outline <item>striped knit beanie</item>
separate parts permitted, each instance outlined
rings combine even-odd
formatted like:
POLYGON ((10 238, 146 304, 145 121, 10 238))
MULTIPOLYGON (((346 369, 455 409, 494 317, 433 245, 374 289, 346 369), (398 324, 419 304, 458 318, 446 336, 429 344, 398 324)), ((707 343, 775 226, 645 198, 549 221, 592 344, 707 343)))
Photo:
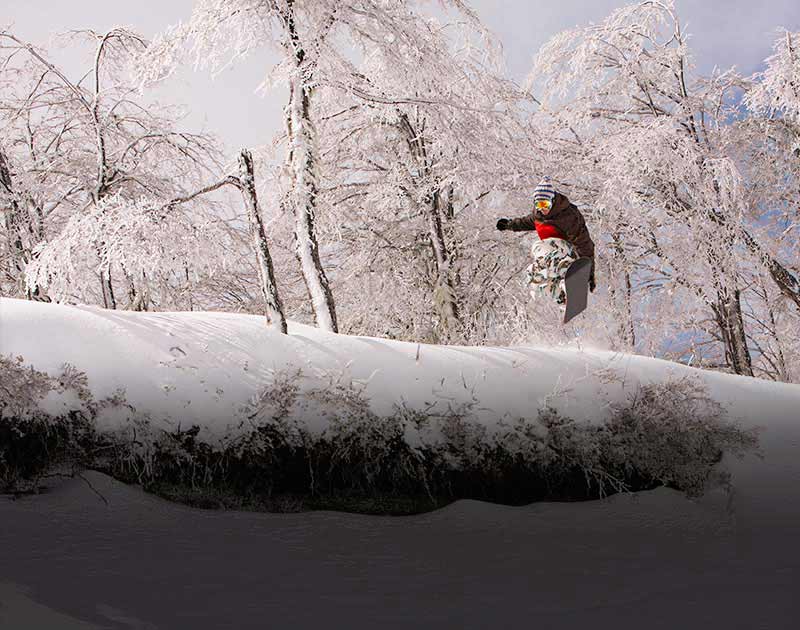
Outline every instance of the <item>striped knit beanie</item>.
POLYGON ((533 196, 534 202, 540 199, 545 199, 553 202, 555 195, 555 190, 551 182, 549 177, 544 177, 534 190, 534 194, 533 196))

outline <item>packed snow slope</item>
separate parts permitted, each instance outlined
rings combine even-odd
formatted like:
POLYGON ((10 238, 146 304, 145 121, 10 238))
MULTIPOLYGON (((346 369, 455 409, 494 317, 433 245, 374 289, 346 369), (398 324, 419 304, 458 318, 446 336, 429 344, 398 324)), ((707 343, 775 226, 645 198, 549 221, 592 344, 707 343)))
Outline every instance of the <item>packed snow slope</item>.
POLYGON ((303 387, 322 387, 330 381, 365 383, 366 391, 375 412, 389 414, 396 403, 421 408, 433 403, 439 409, 474 401, 476 414, 490 422, 498 417, 534 417, 539 408, 549 404, 576 420, 602 420, 610 402, 621 400, 641 382, 662 381, 684 376, 704 380, 712 396, 728 408, 731 419, 758 423, 769 418, 800 419, 800 387, 698 370, 661 360, 585 348, 519 346, 509 348, 437 346, 374 338, 333 334, 291 322, 288 336, 269 330, 261 316, 210 312, 144 313, 113 311, 85 306, 66 306, 0 298, 0 354, 22 356, 26 364, 53 374, 66 362, 87 373, 91 389, 98 400, 122 388, 130 405, 154 418, 168 418, 185 426, 196 423, 214 432, 224 432, 245 402, 282 372, 296 373, 303 387))
POLYGON ((18 355, 39 369, 55 372, 66 361, 85 371, 97 397, 125 387, 129 401, 142 410, 222 431, 239 406, 274 376, 271 370, 303 369, 304 385, 317 386, 332 377, 367 381, 372 404, 389 410, 394 402, 454 404, 476 398, 489 423, 499 414, 530 416, 541 404, 550 403, 578 419, 601 419, 608 401, 618 400, 639 383, 689 375, 707 383, 710 391, 744 427, 761 426, 761 454, 721 463, 731 474, 731 489, 717 487, 695 502, 666 488, 583 503, 539 503, 517 508, 462 500, 436 512, 410 517, 376 517, 335 513, 267 514, 208 512, 169 503, 91 471, 84 480, 62 481, 46 494, 12 501, 0 496, 0 628, 281 628, 475 628, 506 627, 650 629, 747 628, 787 629, 797 627, 800 572, 800 387, 699 371, 657 360, 585 349, 546 348, 446 348, 329 334, 292 323, 288 337, 267 331, 261 317, 212 313, 135 314, 0 299, 0 353, 18 355))

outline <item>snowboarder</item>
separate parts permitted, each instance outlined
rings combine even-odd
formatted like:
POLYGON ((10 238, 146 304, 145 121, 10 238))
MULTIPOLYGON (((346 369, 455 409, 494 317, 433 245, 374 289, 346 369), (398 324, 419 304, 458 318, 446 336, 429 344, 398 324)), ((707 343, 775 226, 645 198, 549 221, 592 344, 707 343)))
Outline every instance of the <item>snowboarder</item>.
POLYGON ((528 267, 529 283, 534 286, 531 291, 533 296, 549 293, 560 305, 566 301, 564 278, 567 270, 572 262, 581 256, 591 260, 591 270, 589 276, 589 290, 593 292, 596 288, 594 268, 594 243, 591 238, 582 215, 563 193, 556 192, 549 178, 545 177, 535 188, 533 197, 534 207, 531 214, 514 219, 502 218, 497 220, 497 230, 527 231, 536 231, 540 240, 534 243, 532 250, 533 263, 528 267))

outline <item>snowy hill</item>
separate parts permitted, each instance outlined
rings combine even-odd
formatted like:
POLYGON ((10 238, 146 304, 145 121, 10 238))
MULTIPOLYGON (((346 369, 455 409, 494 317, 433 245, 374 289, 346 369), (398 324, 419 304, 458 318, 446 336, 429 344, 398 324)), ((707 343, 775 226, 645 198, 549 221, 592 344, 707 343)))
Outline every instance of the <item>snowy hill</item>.
MULTIPOLYGON (((745 466, 746 474, 776 473, 800 481, 792 460, 798 440, 786 438, 800 434, 800 387, 694 369, 661 360, 590 349, 523 347, 444 347, 330 333, 291 322, 288 336, 268 330, 259 316, 222 313, 136 313, 4 299, 0 302, 0 355, 22 356, 25 364, 55 375, 66 362, 85 372, 92 392, 98 400, 122 389, 130 406, 167 426, 199 425, 207 437, 215 440, 231 432, 244 405, 279 374, 288 375, 301 391, 323 390, 333 382, 364 383, 366 398, 377 414, 389 414, 398 403, 414 409, 441 410, 471 404, 472 414, 492 432, 503 419, 533 418, 538 410, 549 405, 574 420, 598 424, 608 415, 611 404, 624 400, 640 383, 671 382, 682 376, 705 384, 711 396, 725 407, 729 419, 746 428, 758 428, 766 460, 754 468, 745 466)), ((98 418, 103 427, 112 429, 124 420, 116 409, 98 418)), ((312 430, 325 430, 326 413, 311 414, 312 430)), ((776 484, 757 482, 764 491, 776 484)))
POLYGON ((139 410, 224 432, 226 421, 279 371, 299 371, 306 387, 321 386, 330 378, 366 382, 366 394, 378 413, 388 411, 401 400, 416 408, 430 402, 442 407, 475 399, 484 418, 530 416, 547 403, 578 420, 597 420, 603 417, 607 403, 618 400, 638 384, 686 376, 706 382, 712 396, 726 406, 733 418, 757 423, 800 419, 800 387, 699 370, 660 360, 599 350, 524 346, 510 348, 437 346, 330 333, 291 322, 288 336, 268 330, 260 316, 223 313, 136 313, 4 299, 0 301, 0 355, 21 355, 26 363, 46 372, 56 372, 66 362, 86 372, 93 392, 99 399, 123 387, 129 402, 139 410))
MULTIPOLYGON (((744 460, 725 463, 735 471, 734 483, 759 488, 754 494, 764 497, 791 487, 800 493, 800 468, 795 464, 800 433, 800 387, 694 369, 660 360, 589 349, 522 347, 442 347, 328 333, 292 322, 289 336, 268 330, 259 316, 221 313, 136 313, 4 299, 0 301, 0 354, 22 356, 26 365, 55 374, 67 362, 87 373, 90 388, 98 400, 122 388, 130 405, 155 419, 185 427, 196 423, 210 436, 220 437, 229 432, 241 407, 279 373, 290 374, 302 390, 319 389, 334 381, 365 383, 366 398, 377 413, 389 413, 398 402, 417 409, 444 409, 472 403, 473 413, 491 431, 499 420, 534 416, 537 410, 548 404, 577 421, 600 422, 608 414, 609 406, 634 392, 638 383, 667 382, 684 375, 705 383, 711 396, 726 407, 729 419, 746 428, 758 428, 763 461, 751 456, 744 460)), ((112 413, 99 419, 112 429, 121 419, 112 413)), ((324 426, 325 413, 313 419, 324 426)))
POLYGON ((710 391, 744 427, 760 426, 760 455, 723 461, 733 484, 692 501, 672 490, 616 495, 600 501, 564 504, 540 503, 517 508, 465 500, 428 514, 392 519, 324 512, 286 515, 208 512, 169 503, 94 472, 86 476, 93 489, 79 479, 62 482, 45 495, 0 504, 0 596, 0 627, 164 628, 191 627, 286 627, 483 628, 516 620, 557 628, 789 628, 797 612, 796 593, 800 564, 796 535, 800 512, 800 388, 691 369, 661 361, 586 349, 500 348, 447 348, 330 334, 293 323, 287 337, 266 330, 260 317, 217 313, 130 313, 6 300, 0 301, 0 350, 53 373, 66 361, 85 371, 97 397, 124 386, 129 401, 139 409, 224 431, 228 417, 274 375, 270 370, 302 369, 307 387, 336 375, 366 381, 371 404, 388 408, 395 402, 453 404, 476 399, 488 423, 501 414, 523 414, 547 402, 583 420, 598 421, 607 411, 606 405, 639 383, 688 375, 706 382, 710 391))

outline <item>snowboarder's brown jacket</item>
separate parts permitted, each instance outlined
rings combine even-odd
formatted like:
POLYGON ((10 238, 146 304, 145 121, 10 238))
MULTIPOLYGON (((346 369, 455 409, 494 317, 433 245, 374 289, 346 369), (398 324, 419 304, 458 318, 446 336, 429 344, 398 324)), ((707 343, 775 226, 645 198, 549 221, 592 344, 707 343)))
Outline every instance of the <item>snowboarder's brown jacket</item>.
POLYGON ((594 263, 595 245, 589 234, 584 218, 575 205, 571 203, 567 197, 560 193, 556 193, 552 208, 546 216, 534 208, 532 213, 525 216, 509 220, 506 228, 515 231, 529 231, 536 230, 536 223, 554 227, 559 232, 563 234, 564 238, 574 246, 579 256, 591 258, 594 263))

